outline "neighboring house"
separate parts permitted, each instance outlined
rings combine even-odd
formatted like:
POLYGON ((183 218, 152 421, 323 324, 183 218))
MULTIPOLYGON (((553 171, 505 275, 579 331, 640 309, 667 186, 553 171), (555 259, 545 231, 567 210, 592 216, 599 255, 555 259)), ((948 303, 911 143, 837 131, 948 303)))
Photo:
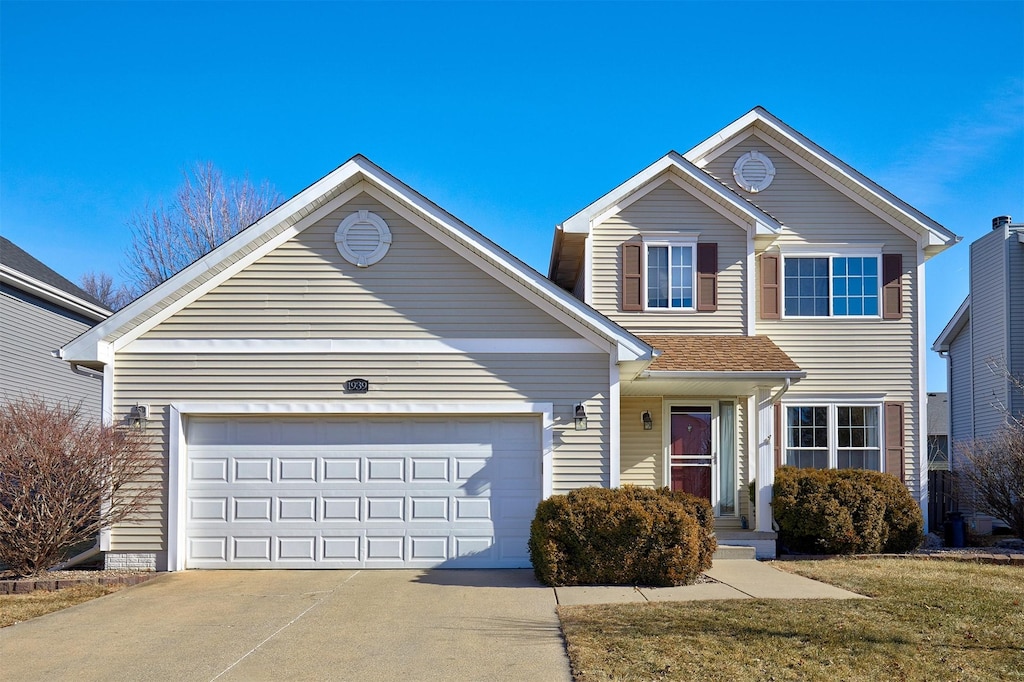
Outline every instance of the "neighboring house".
POLYGON ((108 565, 160 568, 526 567, 529 523, 539 499, 583 486, 675 485, 710 497, 720 518, 721 540, 775 552, 768 505, 776 461, 774 432, 789 439, 777 456, 800 464, 861 465, 898 472, 922 500, 926 453, 923 429, 923 262, 955 241, 954 235, 853 171, 758 108, 685 156, 669 155, 558 228, 548 280, 368 160, 355 157, 229 241, 63 348, 63 358, 105 373, 104 403, 116 421, 139 424, 153 434, 167 500, 138 522, 117 526, 101 539, 108 565), (747 482, 758 479, 756 530, 741 531, 747 482), (730 186, 736 155, 744 155, 739 176, 761 190, 756 194, 730 186), (866 306, 857 317, 835 318, 841 304, 866 306), (793 271, 793 282, 759 277, 763 269, 776 276, 793 271), (840 280, 850 289, 843 297, 827 295, 840 280))
POLYGON ((927 394, 927 417, 928 427, 927 431, 928 463, 929 470, 949 471, 949 410, 947 392, 937 392, 927 394))
POLYGON ((1014 390, 1007 374, 1024 377, 1024 224, 1013 224, 1009 215, 993 218, 991 231, 971 244, 969 267, 969 294, 931 347, 947 359, 952 470, 957 470, 958 443, 991 436, 1004 424, 1008 413, 1024 415, 1024 395, 1014 390))
POLYGON ((82 416, 98 422, 101 417, 101 378, 92 371, 77 371, 54 356, 57 349, 110 315, 110 311, 89 294, 33 257, 6 238, 0 237, 0 383, 0 399, 9 400, 31 397, 39 397, 51 403, 62 402, 74 406, 80 404, 82 416))

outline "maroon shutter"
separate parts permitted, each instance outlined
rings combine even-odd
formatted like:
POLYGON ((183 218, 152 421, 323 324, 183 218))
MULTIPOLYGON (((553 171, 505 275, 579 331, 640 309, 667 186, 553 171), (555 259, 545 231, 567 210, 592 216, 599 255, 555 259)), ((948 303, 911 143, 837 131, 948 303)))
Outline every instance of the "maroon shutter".
POLYGON ((783 462, 784 442, 786 435, 784 429, 783 406, 777 402, 774 406, 774 439, 773 437, 774 448, 775 466, 776 470, 782 466, 783 462))
POLYGON ((621 245, 622 259, 622 280, 621 284, 622 294, 621 307, 623 311, 643 311, 643 302, 642 261, 641 254, 642 244, 637 242, 626 242, 621 245))
POLYGON ((905 471, 905 463, 904 402, 884 402, 885 457, 885 471, 896 476, 905 482, 906 478, 905 471))
POLYGON ((882 254, 882 265, 883 282, 882 293, 882 319, 901 319, 903 314, 902 291, 902 254, 882 254))
POLYGON ((717 243, 698 243, 697 248, 697 301, 696 310, 701 311, 717 311, 717 286, 718 254, 717 243))
POLYGON ((780 319, 780 302, 779 298, 780 282, 780 260, 778 254, 764 253, 760 255, 761 295, 761 319, 780 319))

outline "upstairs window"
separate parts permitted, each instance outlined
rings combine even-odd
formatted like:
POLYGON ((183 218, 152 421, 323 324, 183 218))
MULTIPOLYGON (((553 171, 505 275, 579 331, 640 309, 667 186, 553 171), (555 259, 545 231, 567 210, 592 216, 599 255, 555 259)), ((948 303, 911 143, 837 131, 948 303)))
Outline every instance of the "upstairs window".
POLYGON ((787 256, 784 260, 784 312, 787 317, 824 317, 829 316, 846 317, 853 316, 876 317, 880 315, 880 291, 879 260, 878 256, 823 256, 795 257, 787 256))
POLYGON ((656 243, 645 243, 646 251, 646 274, 647 278, 646 297, 646 309, 695 309, 696 274, 695 263, 695 244, 656 243))

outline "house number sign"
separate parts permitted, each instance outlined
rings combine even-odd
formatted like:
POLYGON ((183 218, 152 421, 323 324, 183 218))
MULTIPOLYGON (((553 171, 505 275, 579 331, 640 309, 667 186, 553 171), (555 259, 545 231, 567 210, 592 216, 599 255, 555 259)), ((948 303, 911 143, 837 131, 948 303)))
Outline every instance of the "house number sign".
POLYGON ((369 384, 368 380, 361 378, 353 378, 345 382, 345 391, 352 393, 364 393, 368 392, 369 384))

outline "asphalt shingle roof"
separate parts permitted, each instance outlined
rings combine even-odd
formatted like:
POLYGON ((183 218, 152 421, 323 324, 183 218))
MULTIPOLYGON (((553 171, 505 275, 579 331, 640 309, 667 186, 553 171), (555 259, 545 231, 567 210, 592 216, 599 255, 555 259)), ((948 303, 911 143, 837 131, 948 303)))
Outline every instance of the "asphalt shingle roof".
POLYGON ((792 359, 766 336, 712 335, 639 335, 642 340, 663 353, 650 365, 650 371, 741 372, 759 371, 774 372, 797 372, 801 369, 792 359))
POLYGON ((35 258, 6 238, 0 236, 0 263, 9 267, 27 276, 45 283, 66 293, 103 308, 107 307, 84 290, 56 272, 35 258))

